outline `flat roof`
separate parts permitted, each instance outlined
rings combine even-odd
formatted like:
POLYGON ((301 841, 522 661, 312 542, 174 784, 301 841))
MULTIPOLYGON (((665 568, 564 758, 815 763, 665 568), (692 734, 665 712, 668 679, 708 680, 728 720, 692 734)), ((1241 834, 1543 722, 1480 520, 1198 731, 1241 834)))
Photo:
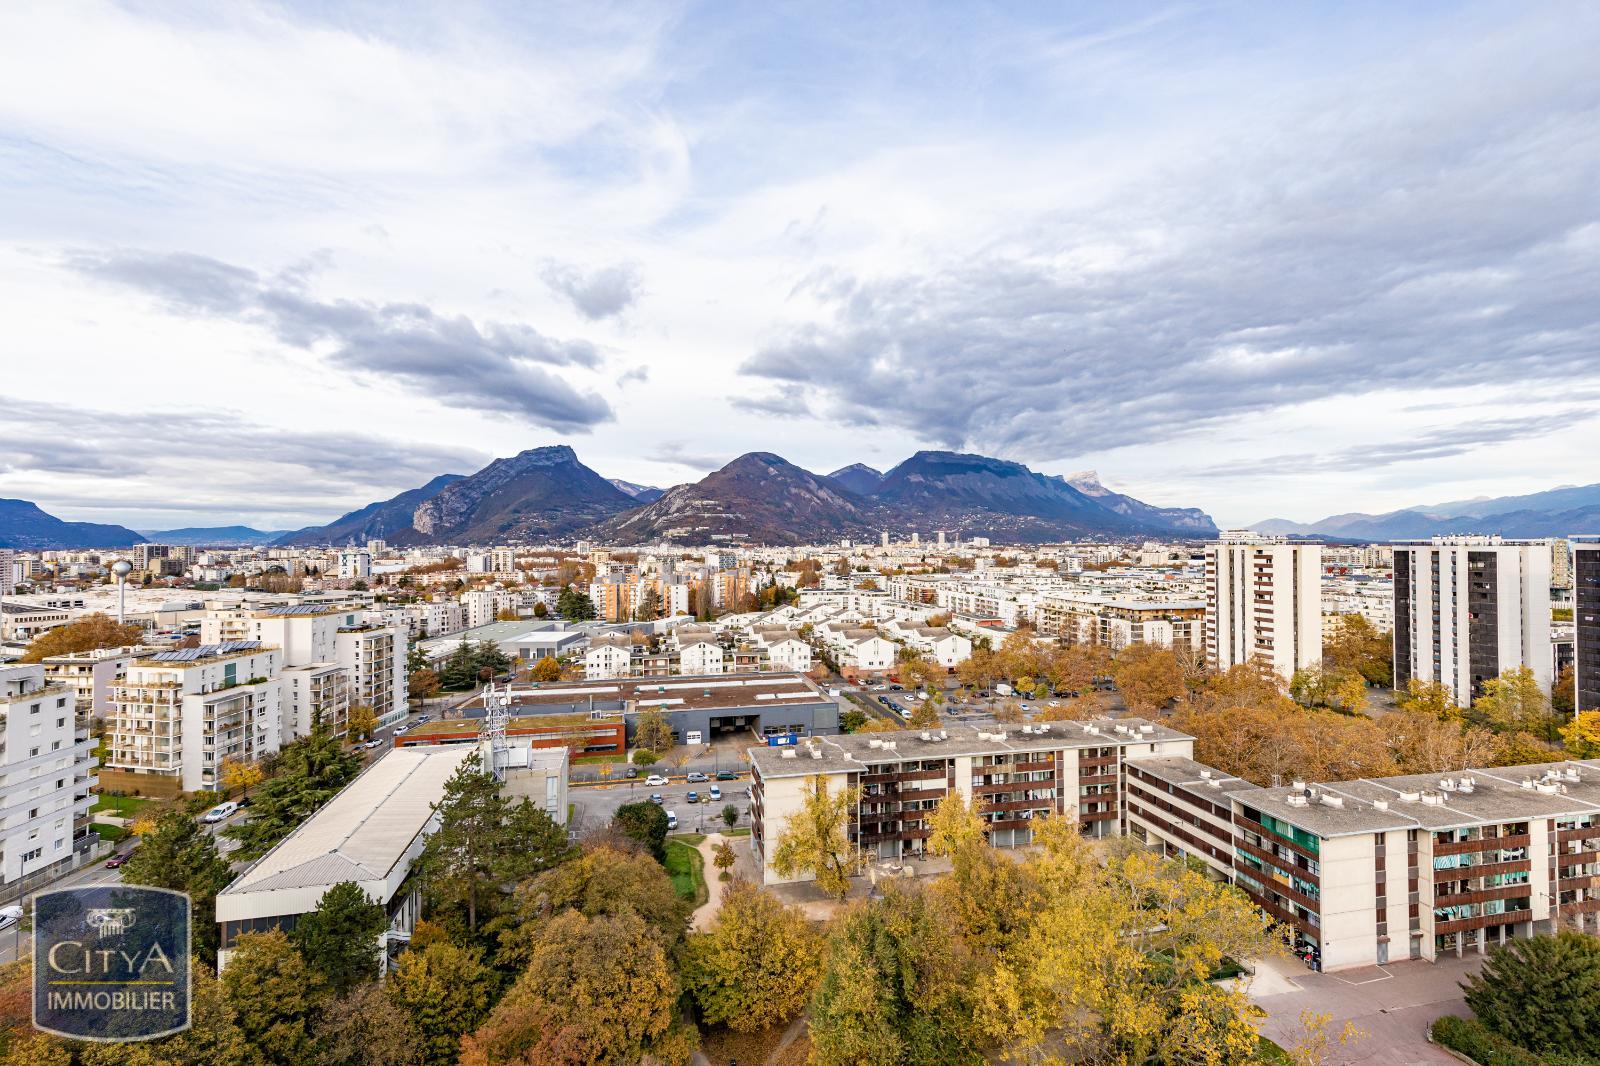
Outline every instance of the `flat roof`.
POLYGON ((1431 832, 1484 824, 1600 813, 1600 760, 1568 760, 1538 764, 1492 768, 1470 768, 1447 773, 1406 775, 1328 783, 1308 783, 1304 787, 1248 788, 1233 793, 1235 800, 1325 838, 1361 833, 1417 828, 1431 832))
POLYGON ((912 729, 808 738, 798 745, 788 747, 752 746, 747 750, 763 777, 793 777, 825 772, 861 772, 868 765, 936 757, 940 758, 1137 744, 1190 739, 1188 735, 1144 719, 1128 718, 1029 724, 1030 732, 1024 733, 1020 727, 980 727, 957 723, 926 731, 912 729), (895 749, 882 748, 883 742, 894 742, 895 749), (796 752, 794 756, 783 756, 785 750, 796 752))
MULTIPOLYGON (((534 713, 568 710, 644 710, 664 707, 668 711, 699 710, 760 709, 776 703, 805 705, 836 702, 803 674, 790 672, 757 672, 759 673, 642 677, 509 686, 512 713, 537 709, 534 713)), ((472 703, 481 707, 481 696, 472 703)))
POLYGON ((223 895, 334 885, 343 881, 372 881, 386 878, 433 816, 432 806, 442 795, 445 782, 462 762, 476 754, 476 746, 420 746, 390 749, 291 834, 275 846, 224 890, 223 895))
POLYGON ((1256 787, 1249 781, 1228 774, 1184 756, 1164 756, 1151 758, 1147 757, 1128 760, 1130 769, 1134 768, 1159 780, 1194 791, 1204 788, 1226 793, 1256 787))

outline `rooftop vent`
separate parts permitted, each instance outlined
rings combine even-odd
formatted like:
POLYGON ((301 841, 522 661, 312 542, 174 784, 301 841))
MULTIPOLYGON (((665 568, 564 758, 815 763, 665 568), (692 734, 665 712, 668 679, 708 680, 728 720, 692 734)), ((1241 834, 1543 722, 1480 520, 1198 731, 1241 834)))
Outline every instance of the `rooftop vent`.
POLYGON ((1458 792, 1466 794, 1472 794, 1475 790, 1475 779, 1468 777, 1464 777, 1458 781, 1458 792))
POLYGON ((1555 794, 1559 791, 1560 787, 1555 781, 1539 781, 1535 787, 1538 792, 1545 794, 1555 794))
POLYGON ((1155 730, 1154 724, 1142 724, 1138 727, 1138 731, 1142 734, 1153 734, 1155 730))
POLYGON ((933 740, 929 731, 923 730, 920 734, 920 739, 925 742, 933 740))
POLYGON ((1300 793, 1292 793, 1286 797, 1286 803, 1291 806, 1298 807, 1306 806, 1308 803, 1306 796, 1300 793))
POLYGON ((1212 771, 1209 769, 1202 769, 1199 775, 1201 779, 1208 780, 1212 778, 1212 771))
POLYGON ((948 735, 947 731, 941 730, 938 737, 939 741, 943 741, 948 739, 948 735))
POLYGON ((1034 728, 1036 733, 1041 735, 1049 733, 1050 729, 1050 723, 1037 723, 1034 728))
POLYGON ((1520 783, 1520 787, 1525 790, 1532 790, 1534 786, 1534 781, 1530 778, 1524 778, 1520 783))
POLYGON ((793 759, 797 757, 795 749, 787 747, 782 749, 781 750, 781 757, 787 759, 793 759))
POLYGON ((1411 803, 1419 800, 1420 796, 1419 792, 1412 790, 1399 792, 1399 799, 1403 802, 1411 803))
POLYGON ((818 748, 813 748, 809 751, 812 759, 819 760, 823 758, 823 752, 818 748))
POLYGON ((1303 791, 1306 787, 1306 783, 1304 779, 1298 778, 1294 778, 1291 783, 1291 787, 1296 790, 1303 791))
POLYGON ((1456 790, 1456 781, 1452 778, 1442 778, 1439 783, 1439 789, 1444 792, 1450 792, 1456 790))
POLYGON ((1222 786, 1222 780, 1217 778, 1212 778, 1207 782, 1210 787, 1220 790, 1222 786))
POLYGON ((887 750, 897 750, 897 741, 883 741, 883 748, 887 750))
POLYGON ((1389 809, 1389 802, 1385 799, 1375 799, 1373 802, 1373 806, 1376 810, 1385 811, 1389 809))
POLYGON ((1430 790, 1421 793, 1421 802, 1426 805, 1441 806, 1445 803, 1445 797, 1444 793, 1430 790))
POLYGON ((869 738, 869 747, 875 749, 881 748, 884 746, 884 742, 881 738, 875 737, 869 738))
POLYGON ((1344 797, 1325 793, 1320 796, 1320 803, 1325 806, 1341 810, 1344 806, 1344 797))

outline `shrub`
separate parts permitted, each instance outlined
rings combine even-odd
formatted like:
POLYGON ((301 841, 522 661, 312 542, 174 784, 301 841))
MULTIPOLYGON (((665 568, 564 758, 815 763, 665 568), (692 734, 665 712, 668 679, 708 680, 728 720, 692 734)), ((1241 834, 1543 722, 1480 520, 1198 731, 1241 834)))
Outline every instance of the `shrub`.
POLYGON ((1436 1020, 1431 1027, 1431 1036, 1438 1043, 1462 1054, 1483 1066, 1545 1066, 1540 1057, 1515 1046, 1509 1041, 1490 1030, 1478 1020, 1446 1015, 1436 1020))

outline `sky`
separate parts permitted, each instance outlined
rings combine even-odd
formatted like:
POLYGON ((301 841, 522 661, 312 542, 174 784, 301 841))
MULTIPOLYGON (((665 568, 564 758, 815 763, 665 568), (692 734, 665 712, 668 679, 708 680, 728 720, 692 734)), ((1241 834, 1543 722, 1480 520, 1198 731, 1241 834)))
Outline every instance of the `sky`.
POLYGON ((1600 482, 1600 7, 1590 4, 852 4, 109 3, 17 0, 0 5, 0 496, 32 499, 59 517, 151 528, 220 524, 296 528, 526 448, 566 442, 601 475, 663 486, 694 480, 746 451, 772 451, 819 473, 859 461, 885 470, 920 448, 978 451, 1061 475, 1094 468, 1109 487, 1163 506, 1202 506, 1226 526, 1600 482))

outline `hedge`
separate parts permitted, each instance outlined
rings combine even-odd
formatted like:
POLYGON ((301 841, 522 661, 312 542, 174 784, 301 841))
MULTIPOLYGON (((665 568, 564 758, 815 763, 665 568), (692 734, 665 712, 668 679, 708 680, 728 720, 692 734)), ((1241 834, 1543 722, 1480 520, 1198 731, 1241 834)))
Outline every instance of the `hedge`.
POLYGON ((1488 1028, 1478 1019, 1446 1015, 1436 1020, 1429 1031, 1434 1041, 1467 1057, 1482 1066, 1585 1066, 1600 1060, 1558 1053, 1542 1055, 1523 1049, 1488 1028))

